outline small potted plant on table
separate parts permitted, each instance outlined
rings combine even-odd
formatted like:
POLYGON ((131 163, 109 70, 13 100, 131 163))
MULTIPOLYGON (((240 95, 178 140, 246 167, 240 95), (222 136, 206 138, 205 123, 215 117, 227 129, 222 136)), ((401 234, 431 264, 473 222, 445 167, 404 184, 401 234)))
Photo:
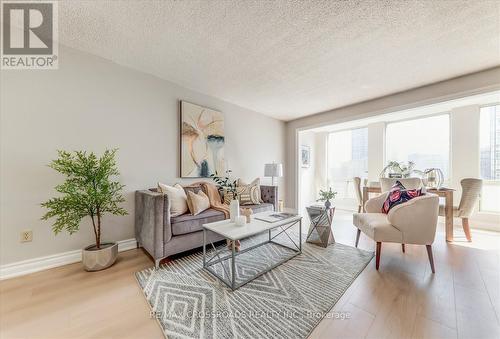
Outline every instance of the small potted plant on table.
POLYGON ((237 190, 236 185, 237 187, 237 180, 233 180, 228 177, 232 171, 227 169, 225 178, 217 175, 217 173, 209 175, 214 181, 217 185, 218 189, 223 191, 223 193, 229 195, 230 199, 229 207, 230 209, 230 218, 232 222, 236 222, 236 217, 239 217, 240 209, 237 190))
POLYGON ((380 177, 399 178, 409 178, 414 171, 415 163, 409 160, 407 164, 401 162, 393 161, 389 161, 380 174, 380 177))
POLYGON ((329 209, 331 207, 331 203, 330 200, 335 198, 337 192, 333 191, 331 187, 326 191, 322 190, 320 190, 319 195, 319 199, 316 201, 324 201, 325 208, 329 209))
POLYGON ((41 219, 46 220, 55 217, 55 221, 52 228, 56 235, 64 229, 72 234, 78 231, 82 219, 88 216, 91 219, 96 242, 82 250, 82 261, 86 271, 96 271, 104 269, 112 265, 116 259, 119 245, 115 242, 101 242, 101 227, 103 215, 107 213, 115 215, 127 215, 126 211, 117 205, 125 201, 121 193, 124 186, 110 178, 118 175, 115 159, 116 149, 107 151, 98 159, 94 153, 87 154, 83 151, 77 151, 72 153, 58 150, 59 158, 51 162, 50 167, 66 176, 65 182, 55 187, 56 191, 62 195, 40 204, 49 210, 41 219))

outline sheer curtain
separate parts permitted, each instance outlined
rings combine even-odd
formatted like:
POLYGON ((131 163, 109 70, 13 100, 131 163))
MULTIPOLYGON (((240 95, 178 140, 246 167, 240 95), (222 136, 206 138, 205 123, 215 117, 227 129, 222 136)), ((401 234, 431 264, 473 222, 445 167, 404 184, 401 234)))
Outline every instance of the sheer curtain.
POLYGON ((354 129, 330 133, 328 138, 327 155, 328 185, 338 192, 335 202, 338 206, 353 209, 357 206, 352 178, 356 176, 363 178, 367 178, 368 160, 368 128, 354 129))

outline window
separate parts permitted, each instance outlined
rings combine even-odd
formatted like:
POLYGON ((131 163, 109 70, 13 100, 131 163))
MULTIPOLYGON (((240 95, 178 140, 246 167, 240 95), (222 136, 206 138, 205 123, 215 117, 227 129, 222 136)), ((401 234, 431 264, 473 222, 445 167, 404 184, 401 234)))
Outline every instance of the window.
POLYGON ((481 211, 485 211, 500 212, 500 204, 497 203, 500 199, 500 105, 496 105, 481 108, 480 117, 480 169, 481 177, 485 180, 482 193, 480 208, 481 211))
POLYGON ((352 181, 353 177, 357 176, 362 177, 366 177, 368 168, 368 128, 360 128, 349 130, 330 133, 328 140, 327 156, 328 170, 328 183, 338 194, 337 199, 349 198, 354 199, 355 195, 353 188, 352 181))
POLYGON ((445 179, 449 178, 450 134, 449 114, 435 116, 399 122, 389 123, 386 128, 386 162, 391 161, 406 162, 411 161, 415 163, 415 169, 423 170, 430 168, 437 168, 442 169, 445 179))

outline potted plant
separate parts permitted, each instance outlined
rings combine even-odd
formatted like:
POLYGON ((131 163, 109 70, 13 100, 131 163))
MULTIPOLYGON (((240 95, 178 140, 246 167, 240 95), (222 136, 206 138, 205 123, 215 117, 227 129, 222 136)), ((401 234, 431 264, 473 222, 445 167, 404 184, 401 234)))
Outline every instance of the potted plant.
POLYGON ((333 191, 331 187, 326 191, 322 190, 319 191, 319 199, 316 201, 324 201, 325 208, 329 209, 331 207, 331 203, 330 200, 335 198, 337 192, 333 191))
POLYGON ((380 177, 386 177, 386 174, 390 178, 408 178, 414 172, 415 162, 410 161, 406 164, 402 162, 393 161, 389 161, 380 174, 380 177))
POLYGON ((99 158, 93 153, 88 154, 84 151, 69 152, 65 151, 58 151, 59 158, 51 162, 50 167, 66 176, 66 180, 61 184, 56 186, 55 190, 62 195, 40 204, 49 211, 43 216, 41 220, 47 220, 51 218, 57 218, 51 228, 56 235, 64 229, 72 234, 79 230, 81 220, 86 217, 90 217, 95 235, 95 244, 88 246, 82 250, 82 261, 86 271, 96 271, 104 269, 112 265, 116 261, 118 245, 116 242, 101 242, 101 233, 102 219, 104 214, 121 215, 127 215, 126 211, 118 205, 125 200, 121 193, 124 186, 117 181, 113 181, 112 177, 119 174, 116 167, 115 156, 117 149, 105 151, 103 155, 99 158))
POLYGON ((239 203, 237 191, 236 187, 237 185, 237 180, 232 180, 228 177, 232 171, 227 169, 226 176, 222 177, 215 174, 211 174, 210 176, 214 181, 216 183, 219 190, 223 190, 224 194, 231 194, 231 199, 229 204, 230 208, 230 218, 232 222, 235 222, 237 217, 239 216, 239 203))

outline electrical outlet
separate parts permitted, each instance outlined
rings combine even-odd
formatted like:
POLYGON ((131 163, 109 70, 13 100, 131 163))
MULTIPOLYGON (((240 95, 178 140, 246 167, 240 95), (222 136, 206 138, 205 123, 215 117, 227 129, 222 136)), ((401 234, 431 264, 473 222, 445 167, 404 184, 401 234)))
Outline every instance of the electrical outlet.
POLYGON ((23 242, 31 242, 33 239, 33 234, 32 230, 25 230, 21 232, 20 237, 20 241, 23 242))

